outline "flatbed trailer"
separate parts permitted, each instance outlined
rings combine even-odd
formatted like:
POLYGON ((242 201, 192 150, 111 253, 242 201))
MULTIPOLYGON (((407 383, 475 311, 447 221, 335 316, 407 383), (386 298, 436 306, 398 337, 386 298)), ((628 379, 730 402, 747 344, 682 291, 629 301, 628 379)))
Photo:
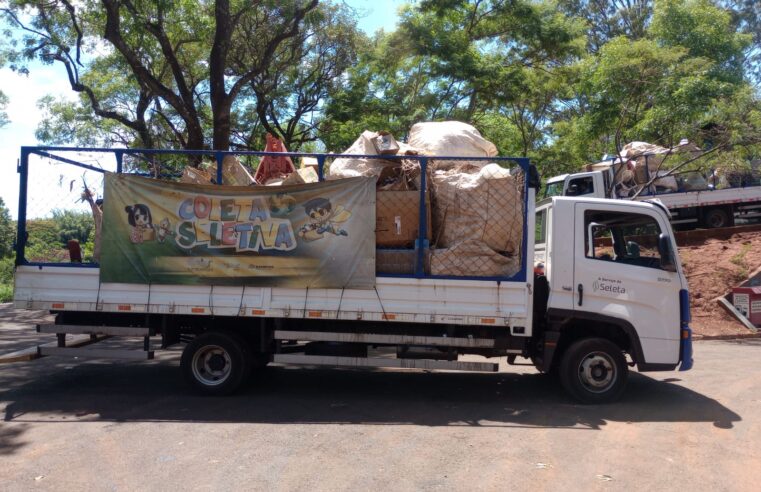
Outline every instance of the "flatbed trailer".
MULTIPOLYGON (((181 151, 82 149, 59 147, 23 147, 19 164, 21 186, 14 305, 18 309, 47 310, 55 315, 55 324, 38 326, 39 331, 58 334, 58 347, 40 348, 40 355, 63 355, 109 357, 107 349, 66 347, 66 334, 143 336, 143 347, 113 353, 114 358, 151 359, 155 351, 177 344, 185 344, 180 366, 188 382, 202 393, 217 395, 233 393, 252 372, 270 363, 486 371, 498 371, 500 357, 512 364, 524 357, 541 372, 559 372, 562 384, 575 398, 587 402, 604 402, 618 397, 625 387, 629 364, 644 370, 688 370, 692 364, 687 285, 678 257, 666 210, 657 204, 563 198, 555 198, 534 207, 538 176, 526 159, 492 158, 521 180, 522 221, 518 271, 509 277, 448 276, 432 275, 426 270, 428 205, 426 199, 429 156, 411 157, 421 164, 419 232, 414 253, 420 261, 406 274, 377 273, 374 288, 296 288, 247 285, 184 285, 102 282, 99 264, 34 262, 25 258, 28 170, 42 158, 56 165, 83 167, 92 173, 104 171, 61 154, 79 151, 116 156, 115 174, 125 172, 123 157, 135 155, 186 155, 181 151), (629 228, 653 227, 656 246, 650 258, 629 256, 621 247, 629 228), (618 240, 617 253, 608 262, 587 254, 604 228, 618 240), (533 259, 541 249, 544 270, 535 272, 533 259), (374 356, 378 347, 393 351, 392 355, 374 356), (466 355, 482 356, 483 361, 461 360, 466 355), (591 223, 600 229, 587 238, 591 223)), ((310 156, 318 160, 321 181, 326 161, 342 156, 321 154, 288 154, 293 157, 310 156)), ((221 164, 228 152, 207 152, 221 164)), ((435 157, 438 162, 462 157, 435 157)), ((238 155, 259 156, 267 154, 251 152, 238 155)))

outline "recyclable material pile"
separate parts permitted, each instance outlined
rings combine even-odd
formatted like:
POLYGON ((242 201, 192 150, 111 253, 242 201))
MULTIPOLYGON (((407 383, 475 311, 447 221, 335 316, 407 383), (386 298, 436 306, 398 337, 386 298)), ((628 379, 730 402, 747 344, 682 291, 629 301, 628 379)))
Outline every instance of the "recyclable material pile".
MULTIPOLYGON (((410 129, 408 143, 399 142, 388 132, 364 131, 351 146, 340 153, 349 157, 334 158, 326 168, 325 179, 333 180, 362 176, 376 178, 376 265, 378 273, 413 274, 416 270, 422 249, 425 274, 445 276, 508 277, 520 271, 522 236, 524 219, 523 174, 518 167, 513 171, 488 160, 497 155, 496 146, 482 137, 476 127, 460 122, 419 122, 410 129), (427 157, 426 191, 424 195, 426 214, 425 240, 420 242, 421 157, 427 157)), ((236 156, 226 155, 222 165, 222 184, 237 186, 263 185, 270 186, 287 186, 319 181, 316 162, 303 162, 299 169, 288 156, 269 155, 261 157, 254 176, 236 156)), ((201 184, 217 183, 216 162, 185 168, 180 181, 201 184)), ((282 141, 268 134, 265 152, 288 153, 282 141)))
POLYGON ((424 248, 424 269, 427 274, 446 276, 502 277, 514 275, 520 270, 523 223, 523 175, 485 159, 496 156, 498 150, 472 126, 461 122, 419 122, 410 129, 408 144, 400 143, 389 133, 365 131, 342 155, 377 155, 377 158, 348 157, 335 159, 330 165, 327 179, 339 179, 357 176, 371 176, 377 178, 376 235, 377 250, 376 263, 380 273, 413 273, 418 260, 418 248, 424 248), (426 235, 428 245, 419 243, 421 167, 419 160, 411 156, 428 156, 426 202, 428 211, 426 235), (459 159, 446 159, 454 155, 459 159))

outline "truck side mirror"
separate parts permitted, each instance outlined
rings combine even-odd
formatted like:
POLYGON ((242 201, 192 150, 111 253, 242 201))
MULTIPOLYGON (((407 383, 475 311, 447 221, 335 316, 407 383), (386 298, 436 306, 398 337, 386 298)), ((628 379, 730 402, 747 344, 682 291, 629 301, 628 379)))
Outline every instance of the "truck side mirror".
POLYGON ((663 233, 659 235, 658 244, 658 249, 660 257, 660 265, 663 270, 673 272, 677 271, 671 248, 671 242, 669 236, 663 233))

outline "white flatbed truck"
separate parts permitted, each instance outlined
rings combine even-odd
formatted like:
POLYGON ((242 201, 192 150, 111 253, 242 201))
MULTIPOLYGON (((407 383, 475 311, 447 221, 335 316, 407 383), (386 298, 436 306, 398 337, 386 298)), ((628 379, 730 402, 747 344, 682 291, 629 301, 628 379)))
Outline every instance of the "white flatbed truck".
MULTIPOLYGON (((509 279, 439 278, 425 274, 414 276, 377 276, 375 289, 317 289, 198 285, 150 285, 100 282, 98 265, 51 264, 31 263, 24 258, 23 240, 17 250, 14 303, 18 309, 51 311, 55 316, 55 324, 37 326, 40 332, 58 334, 58 347, 40 346, 40 356, 63 355, 146 359, 153 357, 152 337, 161 337, 161 348, 185 342, 180 367, 189 383, 201 393, 216 395, 232 394, 252 372, 272 362, 286 364, 480 371, 497 371, 499 358, 506 357, 510 364, 523 357, 543 373, 557 373, 565 389, 576 399, 590 403, 608 402, 623 394, 630 365, 642 371, 688 370, 693 366, 687 283, 678 257, 667 210, 658 204, 587 198, 554 197, 534 206, 538 177, 526 160, 517 160, 527 173, 522 272, 509 279), (66 347, 66 334, 144 336, 142 351, 66 347), (626 236, 634 229, 640 234, 645 228, 653 233, 654 244, 634 250, 626 236), (543 271, 532 272, 535 257, 543 262, 543 271), (484 361, 462 360, 464 355, 482 356, 484 361), (597 246, 606 236, 613 245, 597 246), (381 347, 386 355, 373 356, 381 347)), ((30 155, 68 149, 24 147, 19 167, 22 186, 21 201, 26 200, 25 179, 30 155)), ((20 211, 19 237, 24 239, 24 217, 20 211)), ((421 206, 422 221, 427 211, 421 206)))
MULTIPOLYGON (((642 193, 634 200, 649 200, 657 197, 670 211, 672 216, 671 223, 682 228, 693 228, 697 227, 712 228, 732 227, 735 223, 735 219, 758 219, 761 215, 761 186, 746 186, 718 189, 711 189, 657 193, 642 193)), ((613 171, 609 169, 561 175, 549 178, 544 196, 583 196, 618 199, 611 185, 613 178, 613 171)))

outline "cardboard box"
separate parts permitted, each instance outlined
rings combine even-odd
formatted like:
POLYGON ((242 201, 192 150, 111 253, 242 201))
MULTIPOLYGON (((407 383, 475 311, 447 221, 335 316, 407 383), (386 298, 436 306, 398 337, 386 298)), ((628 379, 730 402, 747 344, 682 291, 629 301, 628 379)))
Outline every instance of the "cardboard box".
POLYGON ((188 166, 183 169, 183 173, 180 178, 180 182, 184 183, 201 184, 211 184, 211 174, 207 171, 203 169, 188 166))
MULTIPOLYGON (((376 245, 383 247, 412 247, 418 237, 420 206, 420 191, 376 191, 376 245)), ((429 197, 426 193, 427 223, 427 240, 431 240, 431 209, 429 197)))
MULTIPOLYGON (((233 155, 225 155, 223 159, 222 169, 223 181, 223 185, 240 186, 249 186, 254 184, 254 179, 242 163, 241 164, 237 157, 233 155)), ((216 183, 217 177, 216 159, 209 168, 209 172, 211 176, 212 181, 216 183)))
POLYGON ((391 134, 387 132, 379 132, 378 136, 373 138, 373 143, 378 153, 382 155, 394 155, 398 153, 400 149, 399 145, 391 134))
POLYGON ((318 176, 316 172, 311 168, 301 168, 296 170, 296 172, 289 174, 286 178, 282 180, 282 185, 295 185, 309 183, 313 183, 318 182, 318 176))
MULTIPOLYGON (((376 249, 376 273, 381 274, 394 274, 411 275, 415 274, 418 257, 418 250, 414 249, 376 249)), ((430 264, 431 254, 430 250, 424 250, 424 274, 430 274, 430 264)))

